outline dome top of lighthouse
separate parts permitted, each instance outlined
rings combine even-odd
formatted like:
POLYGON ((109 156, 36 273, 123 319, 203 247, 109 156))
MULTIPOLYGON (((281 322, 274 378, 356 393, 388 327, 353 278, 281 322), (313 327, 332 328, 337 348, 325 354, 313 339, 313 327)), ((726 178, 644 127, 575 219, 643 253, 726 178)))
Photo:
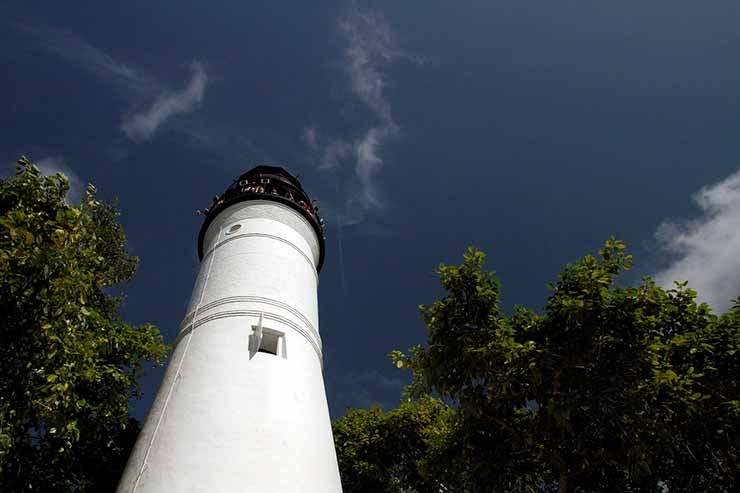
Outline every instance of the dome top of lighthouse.
POLYGON ((282 181, 285 181, 291 184, 298 189, 303 190, 303 187, 298 179, 284 168, 277 166, 262 164, 260 164, 239 176, 236 181, 246 179, 253 177, 273 177, 282 181))
POLYGON ((252 200, 271 200, 287 205, 302 215, 312 226, 318 238, 320 246, 320 257, 317 270, 321 269, 324 258, 324 220, 320 217, 317 203, 310 199, 297 178, 282 167, 262 164, 258 165, 236 178, 223 194, 214 197, 210 205, 202 212, 206 217, 200 231, 198 242, 198 257, 203 258, 203 244, 205 233, 213 219, 222 211, 235 203, 252 200))

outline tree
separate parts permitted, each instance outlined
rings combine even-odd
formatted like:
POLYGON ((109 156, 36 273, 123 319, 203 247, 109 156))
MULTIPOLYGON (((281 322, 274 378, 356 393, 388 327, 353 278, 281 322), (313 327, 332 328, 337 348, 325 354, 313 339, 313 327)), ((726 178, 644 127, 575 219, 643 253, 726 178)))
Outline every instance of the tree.
POLYGON ((433 450, 438 437, 446 437, 453 415, 452 410, 439 400, 431 398, 424 398, 413 401, 407 399, 399 408, 386 413, 377 405, 365 410, 348 410, 347 414, 333 423, 333 431, 344 491, 352 492, 375 493, 386 491, 434 491, 443 486, 434 476, 422 473, 428 467, 427 462, 434 454, 433 450))
MULTIPOLYGON (((389 354, 398 367, 412 370, 413 378, 407 396, 420 400, 433 394, 450 404, 444 430, 433 423, 419 432, 422 440, 416 451, 427 456, 411 465, 425 480, 453 486, 446 491, 671 491, 737 491, 740 462, 740 400, 737 395, 740 376, 740 296, 729 312, 717 317, 683 282, 666 291, 647 277, 636 287, 617 286, 616 277, 632 265, 623 243, 611 238, 597 256, 588 255, 563 269, 541 314, 518 306, 510 316, 499 310, 500 284, 493 274, 483 269, 485 254, 470 248, 460 266, 441 265, 437 272, 446 295, 431 305, 419 307, 430 335, 426 344, 414 346, 407 355, 396 350, 389 354)), ((384 467, 407 466, 390 458, 384 467)), ((339 457, 345 469, 354 457, 339 457)))
POLYGON ((44 178, 36 166, 21 158, 14 177, 0 181, 0 488, 4 491, 110 491, 116 484, 138 431, 138 423, 127 415, 129 399, 139 395, 138 381, 144 360, 160 365, 167 351, 157 328, 149 323, 134 327, 124 322, 117 312, 124 298, 112 295, 112 287, 132 278, 139 260, 125 252, 126 236, 117 221, 118 212, 113 206, 97 200, 91 184, 79 206, 64 201, 70 184, 62 173, 44 178))

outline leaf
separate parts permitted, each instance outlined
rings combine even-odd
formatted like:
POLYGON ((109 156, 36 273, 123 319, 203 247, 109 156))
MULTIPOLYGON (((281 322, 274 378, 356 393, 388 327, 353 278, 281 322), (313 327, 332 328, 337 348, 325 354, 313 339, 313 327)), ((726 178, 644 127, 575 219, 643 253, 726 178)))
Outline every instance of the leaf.
POLYGON ((137 260, 126 252, 126 236, 117 219, 118 211, 111 205, 100 202, 93 207, 88 200, 83 206, 70 205, 64 200, 69 181, 58 176, 43 176, 35 166, 24 160, 13 177, 0 180, 0 328, 3 354, 0 365, 0 490, 109 491, 111 478, 104 479, 97 468, 101 463, 118 471, 130 450, 137 427, 128 414, 129 397, 140 394, 139 379, 143 362, 159 363, 165 358, 166 347, 157 328, 152 325, 133 326, 125 323, 117 309, 121 304, 108 287, 130 280, 136 270, 137 260), (113 339, 122 350, 115 350, 102 340, 113 339), (85 316, 95 317, 95 323, 85 323, 85 316), (121 433, 125 423, 134 433, 121 433))

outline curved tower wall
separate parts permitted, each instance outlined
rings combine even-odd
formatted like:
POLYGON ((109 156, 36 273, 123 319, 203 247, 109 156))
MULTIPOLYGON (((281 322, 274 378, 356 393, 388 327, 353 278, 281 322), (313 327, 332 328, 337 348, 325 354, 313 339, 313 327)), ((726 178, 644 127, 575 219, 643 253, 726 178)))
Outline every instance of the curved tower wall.
POLYGON ((321 342, 318 331, 317 266, 321 253, 319 239, 308 221, 291 207, 271 200, 250 200, 231 205, 214 216, 203 237, 203 258, 192 298, 159 392, 119 485, 119 492, 211 491, 218 492, 342 492, 322 375, 321 342), (276 354, 257 351, 261 347, 276 354))

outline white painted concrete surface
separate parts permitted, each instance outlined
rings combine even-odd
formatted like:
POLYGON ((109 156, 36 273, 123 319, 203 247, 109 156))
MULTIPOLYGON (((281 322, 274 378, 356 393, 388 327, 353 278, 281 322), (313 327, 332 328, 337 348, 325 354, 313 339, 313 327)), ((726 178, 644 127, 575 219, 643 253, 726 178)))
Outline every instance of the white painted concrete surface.
POLYGON ((118 488, 119 493, 182 492, 308 492, 325 493, 342 492, 322 375, 317 299, 319 243, 310 224, 290 207, 276 202, 260 200, 237 203, 221 212, 210 224, 204 240, 204 256, 189 307, 164 378, 118 488), (261 316, 263 332, 282 337, 279 355, 257 352, 255 329, 261 316))

